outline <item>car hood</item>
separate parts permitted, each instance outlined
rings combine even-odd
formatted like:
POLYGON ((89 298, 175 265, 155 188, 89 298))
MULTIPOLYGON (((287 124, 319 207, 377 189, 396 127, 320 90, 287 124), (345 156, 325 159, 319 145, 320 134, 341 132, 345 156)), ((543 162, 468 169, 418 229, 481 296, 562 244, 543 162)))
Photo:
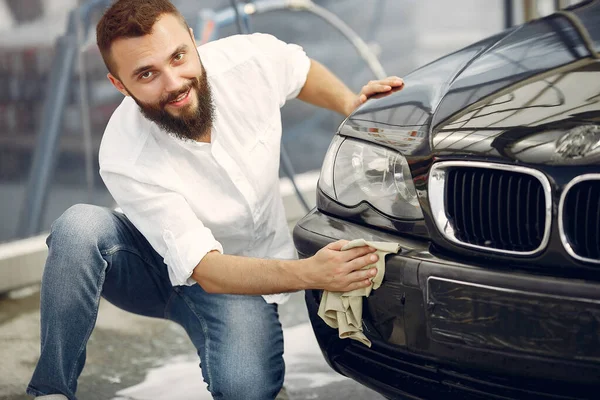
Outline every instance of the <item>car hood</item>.
POLYGON ((600 161, 600 61, 583 60, 516 83, 482 99, 439 126, 432 132, 431 141, 433 152, 437 155, 484 158, 499 158, 509 161, 537 165, 580 165, 595 164, 600 161))
POLYGON ((600 156, 600 63, 598 51, 600 44, 600 1, 568 11, 582 22, 579 26, 561 14, 556 14, 496 35, 436 61, 405 77, 405 89, 387 96, 370 100, 347 119, 340 129, 341 134, 375 142, 396 149, 409 158, 431 159, 437 157, 456 158, 499 159, 503 162, 552 165, 574 165, 597 164, 600 156), (585 42, 583 32, 591 38, 585 42))
POLYGON ((405 86, 400 90, 395 90, 385 94, 372 97, 352 114, 341 126, 340 131, 342 135, 355 137, 396 149, 405 155, 414 156, 430 154, 430 148, 428 144, 429 128, 435 112, 454 80, 461 72, 469 62, 511 32, 507 31, 493 36, 424 66, 404 77, 405 86))

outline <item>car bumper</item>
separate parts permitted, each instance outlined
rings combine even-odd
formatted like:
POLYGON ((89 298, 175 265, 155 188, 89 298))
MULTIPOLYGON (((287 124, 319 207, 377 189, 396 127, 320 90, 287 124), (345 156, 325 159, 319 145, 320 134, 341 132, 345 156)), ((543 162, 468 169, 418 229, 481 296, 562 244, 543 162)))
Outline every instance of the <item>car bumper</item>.
POLYGON ((401 253, 386 257, 386 273, 383 285, 365 301, 363 328, 373 344, 371 348, 349 339, 339 339, 336 330, 329 328, 317 315, 321 291, 306 291, 306 301, 312 325, 326 360, 334 369, 390 397, 436 399, 442 396, 457 398, 513 398, 542 399, 597 398, 600 387, 600 284, 578 280, 487 268, 458 262, 430 254, 428 242, 418 241, 361 226, 330 217, 314 209, 294 228, 294 241, 301 257, 308 257, 333 240, 363 238, 367 240, 399 242, 401 253))

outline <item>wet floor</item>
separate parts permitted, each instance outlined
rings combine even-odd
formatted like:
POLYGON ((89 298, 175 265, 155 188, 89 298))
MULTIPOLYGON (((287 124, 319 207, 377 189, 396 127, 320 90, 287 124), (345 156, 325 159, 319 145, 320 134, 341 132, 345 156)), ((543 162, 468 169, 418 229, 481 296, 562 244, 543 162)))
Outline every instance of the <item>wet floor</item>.
MULTIPOLYGON (((103 300, 101 306, 96 327, 90 339, 87 350, 87 362, 79 382, 78 397, 84 400, 193 400, 211 399, 203 382, 196 353, 183 329, 173 322, 142 317, 122 311, 103 300)), ((383 399, 379 395, 332 371, 324 361, 312 332, 304 306, 302 293, 294 293, 289 302, 279 307, 284 332, 286 371, 285 385, 291 400, 328 399, 383 399)), ((39 354, 39 287, 32 287, 14 293, 0 300, 0 352, 4 361, 0 366, 0 400, 24 400, 29 398, 24 391, 39 354)))

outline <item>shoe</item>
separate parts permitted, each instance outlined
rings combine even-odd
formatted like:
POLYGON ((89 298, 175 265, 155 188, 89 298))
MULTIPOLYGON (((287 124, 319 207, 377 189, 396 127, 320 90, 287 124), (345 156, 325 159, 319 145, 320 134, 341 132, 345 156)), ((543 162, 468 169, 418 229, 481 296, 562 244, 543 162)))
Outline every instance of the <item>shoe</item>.
POLYGON ((36 399, 34 400, 67 400, 69 399, 65 396, 61 394, 53 394, 51 395, 46 395, 34 398, 36 399))

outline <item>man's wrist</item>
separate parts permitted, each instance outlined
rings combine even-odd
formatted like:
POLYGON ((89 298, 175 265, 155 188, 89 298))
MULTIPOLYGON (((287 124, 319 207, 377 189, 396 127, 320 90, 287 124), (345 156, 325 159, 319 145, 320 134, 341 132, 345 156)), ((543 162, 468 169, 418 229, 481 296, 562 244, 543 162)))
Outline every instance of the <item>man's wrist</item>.
POLYGON ((314 288, 314 284, 309 277, 309 259, 301 259, 299 260, 293 260, 287 261, 284 265, 288 272, 293 278, 295 290, 306 290, 312 288, 314 288))
POLYGON ((346 117, 350 116, 352 113, 356 108, 356 97, 357 95, 353 93, 350 93, 346 98, 343 115, 346 117))

